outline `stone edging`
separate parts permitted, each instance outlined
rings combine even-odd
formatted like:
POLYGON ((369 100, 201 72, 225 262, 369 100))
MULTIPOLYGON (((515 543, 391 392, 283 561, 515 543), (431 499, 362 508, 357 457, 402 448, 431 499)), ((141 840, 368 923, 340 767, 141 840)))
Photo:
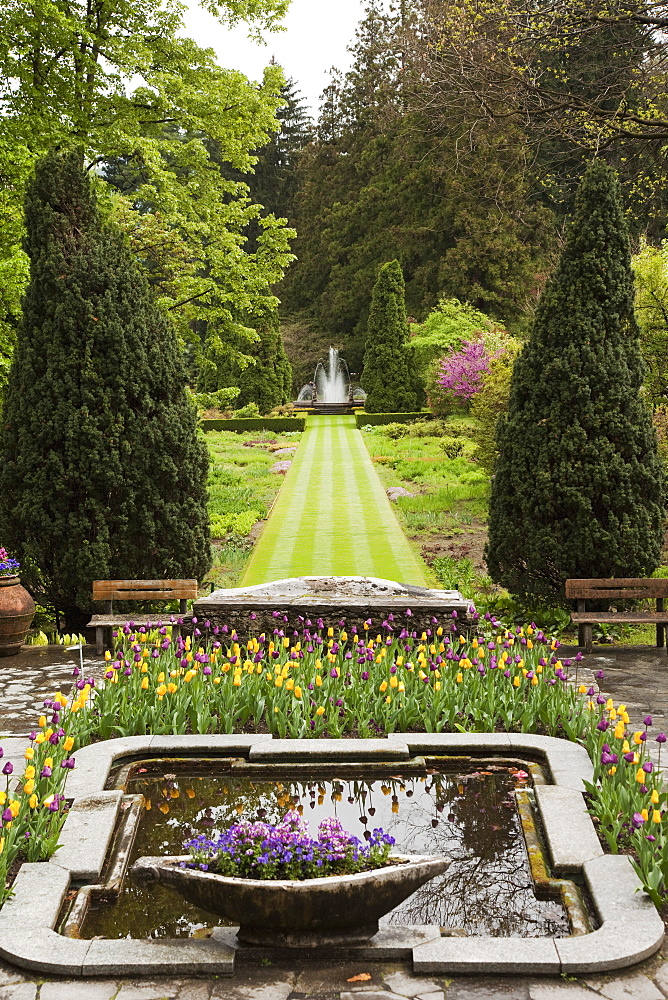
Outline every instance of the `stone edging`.
POLYGON ((386 927, 367 946, 348 950, 358 958, 387 960, 412 956, 415 972, 447 974, 463 973, 564 974, 599 972, 631 966, 656 952, 663 942, 663 922, 641 886, 627 856, 604 855, 582 797, 583 780, 592 780, 592 766, 583 747, 558 739, 527 734, 408 734, 371 740, 280 740, 267 736, 135 736, 98 743, 80 750, 66 790, 74 804, 63 827, 60 849, 49 863, 24 864, 16 877, 13 896, 0 911, 0 957, 18 966, 55 975, 233 975, 236 944, 230 929, 224 927, 209 940, 178 939, 166 941, 88 940, 63 937, 53 929, 71 883, 99 879, 122 799, 121 792, 104 790, 113 762, 129 756, 193 751, 208 754, 235 753, 257 762, 286 761, 403 760, 413 754, 526 753, 540 758, 548 769, 553 783, 536 787, 536 797, 555 874, 583 874, 601 926, 590 934, 559 939, 510 939, 486 937, 441 937, 437 928, 386 927))

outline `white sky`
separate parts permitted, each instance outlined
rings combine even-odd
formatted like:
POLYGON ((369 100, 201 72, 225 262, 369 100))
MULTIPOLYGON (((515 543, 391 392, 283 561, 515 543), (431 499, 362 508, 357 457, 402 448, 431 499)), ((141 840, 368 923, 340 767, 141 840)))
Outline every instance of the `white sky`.
POLYGON ((184 16, 187 34, 201 46, 214 48, 220 66, 240 70, 252 80, 261 80, 263 67, 274 57, 284 70, 286 77, 294 79, 302 97, 314 116, 317 112, 320 94, 329 81, 329 68, 333 65, 344 72, 349 66, 350 56, 346 49, 354 40, 356 28, 364 13, 364 0, 292 0, 288 13, 284 21, 286 31, 278 33, 265 32, 266 46, 258 45, 247 38, 247 28, 243 26, 232 31, 226 29, 198 5, 197 0, 187 0, 188 8, 184 16))

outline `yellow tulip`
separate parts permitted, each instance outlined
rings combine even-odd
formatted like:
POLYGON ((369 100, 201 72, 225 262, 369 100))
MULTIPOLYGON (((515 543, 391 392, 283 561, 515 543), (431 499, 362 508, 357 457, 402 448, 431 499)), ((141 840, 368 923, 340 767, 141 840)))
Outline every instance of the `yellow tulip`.
POLYGON ((24 793, 29 795, 33 792, 35 785, 34 779, 29 779, 24 783, 23 788, 24 793))
POLYGON ((518 687, 520 686, 521 680, 519 676, 520 675, 513 677, 513 686, 518 687))
POLYGON ((27 760, 32 760, 34 757, 34 749, 30 747, 29 747, 25 750, 24 754, 24 758, 27 760))
POLYGON ((662 815, 660 810, 656 809, 652 813, 652 822, 656 824, 661 823, 662 819, 662 815))
POLYGON ((37 795, 33 793, 29 798, 28 804, 30 809, 35 809, 38 804, 38 799, 37 795))
POLYGON ((35 777, 35 767, 32 765, 25 767, 24 775, 25 779, 31 779, 35 777))
POLYGON ((72 750, 75 742, 73 737, 69 736, 63 741, 63 748, 66 753, 72 750))
POLYGON ((388 685, 387 681, 383 681, 379 687, 379 691, 383 694, 386 690, 388 685))
POLYGON ((302 691, 301 687, 297 686, 294 689, 294 694, 295 698, 300 699, 301 699, 302 695, 302 691))
POLYGON ((660 799, 659 798, 659 794, 657 789, 652 790, 651 798, 651 802, 655 805, 659 803, 660 799))
POLYGON ((145 676, 142 680, 141 685, 141 689, 146 691, 149 687, 149 678, 145 676))
POLYGON ((317 716, 321 716, 325 713, 325 709, 323 706, 319 706, 316 710, 316 714, 317 716))

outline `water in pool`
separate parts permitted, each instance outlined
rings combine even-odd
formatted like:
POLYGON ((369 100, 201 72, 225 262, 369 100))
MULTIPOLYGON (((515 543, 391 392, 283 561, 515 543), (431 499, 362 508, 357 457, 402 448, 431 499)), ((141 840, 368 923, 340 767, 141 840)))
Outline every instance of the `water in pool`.
MULTIPOLYGON (((426 884, 382 920, 381 924, 435 924, 475 935, 538 937, 568 935, 568 919, 559 899, 536 899, 514 794, 516 786, 526 784, 524 773, 508 766, 492 766, 461 773, 430 769, 402 774, 400 766, 384 775, 352 777, 350 771, 337 778, 334 764, 326 778, 293 780, 224 770, 206 775, 186 762, 179 771, 156 774, 156 761, 142 773, 138 767, 127 791, 144 794, 145 804, 130 862, 143 855, 171 855, 184 853, 182 844, 199 833, 221 830, 242 819, 275 822, 294 807, 307 818, 314 837, 320 820, 335 815, 346 829, 360 837, 380 826, 395 838, 397 852, 442 854, 454 859, 448 871, 426 884)), ((200 935, 223 920, 190 905, 164 887, 137 883, 128 875, 117 901, 92 906, 82 928, 83 937, 154 938, 200 935)))

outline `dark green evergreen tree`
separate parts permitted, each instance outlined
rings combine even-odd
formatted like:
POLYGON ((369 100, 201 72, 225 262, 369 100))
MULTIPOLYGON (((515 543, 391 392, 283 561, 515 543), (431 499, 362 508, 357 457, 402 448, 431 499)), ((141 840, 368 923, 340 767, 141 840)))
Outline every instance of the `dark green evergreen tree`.
POLYGON ((409 412, 416 410, 417 400, 407 355, 408 326, 406 321, 404 280, 400 264, 396 259, 381 266, 373 290, 366 337, 362 385, 367 393, 365 408, 368 412, 409 412))
POLYGON ((487 563, 491 577, 516 594, 544 595, 559 594, 566 578, 645 577, 659 564, 665 527, 664 482, 650 412, 639 394, 644 374, 633 304, 633 285, 627 232, 615 172, 602 161, 594 161, 587 169, 579 189, 568 239, 556 270, 542 294, 530 338, 515 365, 507 417, 501 421, 498 434, 499 458, 491 494, 487 563))
POLYGON ((240 386, 241 391, 235 406, 240 407, 252 402, 257 404, 262 414, 268 413, 277 406, 287 403, 292 396, 292 369, 285 353, 279 327, 279 319, 276 310, 271 310, 254 325, 260 339, 250 346, 250 353, 256 364, 246 367, 234 384, 240 386))
POLYGON ((172 323, 155 303, 148 283, 131 256, 123 233, 101 224, 89 180, 78 153, 52 153, 39 163, 26 197, 27 251, 30 258, 31 275, 7 391, 0 465, 0 537, 22 563, 22 577, 33 592, 65 613, 68 624, 81 624, 81 613, 90 606, 92 579, 203 577, 210 565, 206 480, 207 452, 196 431, 196 413, 185 395, 183 366, 172 323))

